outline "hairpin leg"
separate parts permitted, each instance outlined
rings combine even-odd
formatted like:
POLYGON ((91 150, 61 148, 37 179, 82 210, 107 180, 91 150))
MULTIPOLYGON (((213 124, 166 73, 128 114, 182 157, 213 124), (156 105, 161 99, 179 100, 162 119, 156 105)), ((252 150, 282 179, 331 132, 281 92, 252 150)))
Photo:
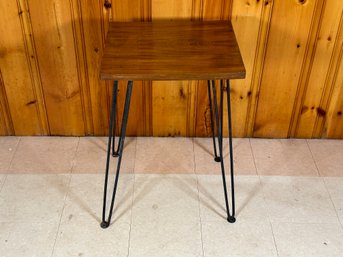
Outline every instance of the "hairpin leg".
POLYGON ((232 207, 232 222, 235 222, 235 199, 234 180, 234 162, 233 155, 232 130, 231 111, 230 91, 230 80, 227 80, 226 82, 227 98, 227 104, 228 120, 229 140, 230 161, 230 173, 231 187, 232 207))
POLYGON ((114 131, 115 125, 114 126, 115 120, 116 104, 117 98, 117 94, 118 82, 114 80, 113 92, 111 113, 110 117, 109 132, 108 143, 107 156, 105 176, 104 190, 103 205, 103 209, 101 227, 106 229, 110 225, 113 209, 117 187, 119 176, 122 157, 123 153, 123 149, 126 132, 126 128, 127 124, 130 105, 131 96, 132 92, 132 86, 133 82, 128 80, 128 85, 127 87, 125 103, 121 129, 117 152, 113 152, 114 148, 115 139, 114 141, 115 134, 111 135, 114 131), (111 149, 111 143, 113 143, 112 148, 112 154, 116 153, 118 157, 117 167, 114 185, 109 213, 107 221, 106 220, 106 211, 107 193, 107 189, 109 170, 110 159, 111 149))
POLYGON ((112 132, 112 155, 113 157, 117 157, 119 156, 118 154, 120 142, 119 142, 117 150, 115 152, 115 145, 116 127, 116 106, 117 102, 118 86, 118 82, 116 81, 115 80, 114 85, 112 97, 112 109, 114 109, 111 114, 113 127, 112 132))
MULTIPOLYGON (((212 82, 213 100, 214 106, 215 120, 216 124, 218 141, 219 149, 219 161, 217 161, 221 163, 221 168, 223 184, 225 200, 227 214, 227 218, 228 222, 233 223, 236 221, 235 216, 235 205, 234 184, 233 157, 232 136, 231 117, 230 94, 230 87, 229 80, 227 80, 227 88, 226 86, 227 94, 228 115, 229 137, 230 159, 231 188, 232 206, 232 215, 230 212, 228 201, 227 189, 226 182, 224 161, 223 154, 223 101, 224 83, 225 82, 221 81, 220 88, 220 115, 219 112, 217 102, 217 95, 216 90, 215 83, 213 80, 212 82)), ((214 133, 214 126, 212 122, 212 133, 215 150, 216 148, 214 133)), ((209 91, 209 98, 212 98, 210 90, 209 91)), ((212 105, 212 101, 210 101, 210 105, 212 105)), ((213 118, 210 119, 213 121, 213 118)), ((212 109, 211 112, 212 115, 212 109)), ((216 155, 216 149, 215 152, 216 155)))
MULTIPOLYGON (((214 151, 214 159, 216 162, 220 162, 220 158, 217 154, 217 149, 214 130, 213 112, 212 96, 211 91, 211 81, 208 80, 208 94, 209 98, 210 114, 211 127, 213 143, 214 151)), ((215 85, 215 81, 212 81, 212 85, 215 85)))

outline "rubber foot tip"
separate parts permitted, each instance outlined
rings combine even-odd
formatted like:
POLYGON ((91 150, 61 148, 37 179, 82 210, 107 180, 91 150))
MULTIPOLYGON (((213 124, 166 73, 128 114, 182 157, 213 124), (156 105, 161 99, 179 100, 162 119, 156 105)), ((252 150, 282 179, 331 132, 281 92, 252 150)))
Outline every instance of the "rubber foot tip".
POLYGON ((109 227, 109 223, 105 221, 102 221, 100 225, 102 229, 103 227, 104 229, 108 227, 109 227))
POLYGON ((118 152, 115 152, 111 155, 114 157, 118 157, 119 156, 118 152))
POLYGON ((228 222, 231 223, 235 223, 236 219, 235 217, 231 216, 230 215, 227 219, 228 222))
POLYGON ((221 160, 222 159, 218 156, 213 159, 217 162, 220 162, 221 160))

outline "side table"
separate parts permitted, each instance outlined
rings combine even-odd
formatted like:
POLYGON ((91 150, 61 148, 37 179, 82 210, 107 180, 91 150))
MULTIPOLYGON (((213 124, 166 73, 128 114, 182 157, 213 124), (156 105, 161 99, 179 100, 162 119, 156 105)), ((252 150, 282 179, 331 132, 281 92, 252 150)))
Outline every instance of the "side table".
POLYGON ((221 168, 227 215, 227 220, 231 223, 235 222, 234 168, 233 159, 232 132, 230 94, 230 79, 243 79, 245 75, 245 69, 230 20, 228 21, 154 21, 152 22, 114 22, 110 23, 100 70, 100 78, 106 80, 114 80, 109 129, 103 203, 103 209, 101 227, 106 228, 110 225, 119 177, 121 163, 133 85, 133 80, 207 80, 209 101, 211 116, 211 124, 214 152, 214 160, 221 163, 221 168), (224 99, 223 94, 226 89, 227 95, 228 124, 229 134, 231 203, 231 212, 229 208, 223 152, 223 105, 224 99), (117 149, 115 145, 115 135, 118 80, 124 80, 128 81, 120 134, 117 149), (107 221, 106 215, 107 191, 111 150, 112 156, 118 159, 113 191, 107 221), (220 88, 219 105, 217 99, 216 80, 220 80, 220 88))

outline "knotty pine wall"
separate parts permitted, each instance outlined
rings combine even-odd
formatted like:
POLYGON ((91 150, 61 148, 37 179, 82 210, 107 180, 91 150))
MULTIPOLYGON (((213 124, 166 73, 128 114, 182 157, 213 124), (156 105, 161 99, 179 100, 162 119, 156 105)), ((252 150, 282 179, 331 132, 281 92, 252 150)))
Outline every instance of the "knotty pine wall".
MULTIPOLYGON (((110 82, 99 81, 98 71, 109 21, 114 20, 121 21, 163 19, 231 19, 233 24, 247 70, 246 80, 232 81, 232 93, 234 136, 239 137, 258 137, 343 138, 343 47, 343 0, 337 0, 111 0, 53 0, 49 1, 27 0, 0 0, 0 135, 103 135, 107 134, 111 86, 110 82)), ((180 136, 209 136, 210 121, 206 81, 147 82, 135 81, 128 130, 129 135, 180 136)), ((125 93, 125 82, 121 82, 119 91, 120 107, 125 93)), ((121 106, 118 110, 120 116, 123 110, 121 106)))

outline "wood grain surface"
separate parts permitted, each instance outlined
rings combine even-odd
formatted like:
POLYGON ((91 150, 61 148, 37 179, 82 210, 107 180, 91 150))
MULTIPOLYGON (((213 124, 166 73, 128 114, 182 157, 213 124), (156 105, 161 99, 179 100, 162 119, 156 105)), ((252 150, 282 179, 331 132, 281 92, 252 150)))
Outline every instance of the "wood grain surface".
POLYGON ((101 79, 112 80, 172 80, 241 79, 245 77, 245 69, 235 37, 231 23, 227 21, 154 21, 152 22, 114 22, 110 23, 109 31, 107 37, 100 72, 101 79))
MULTIPOLYGON (((246 79, 232 80, 231 89, 233 132, 235 137, 252 137, 343 138, 343 0, 195 0, 79 0, 53 0, 43 3, 37 0, 0 1, 1 14, 0 19, 0 130, 0 135, 107 135, 112 82, 99 80, 100 63, 110 22, 134 22, 163 20, 168 21, 231 20, 246 70, 246 79)), ((210 121, 206 80, 185 80, 165 81, 135 80, 127 131, 129 135, 166 136, 210 136, 210 121)), ((118 115, 121 116, 127 82, 122 80, 119 86, 118 115)), ((223 124, 225 132, 227 132, 227 124, 223 124)))

